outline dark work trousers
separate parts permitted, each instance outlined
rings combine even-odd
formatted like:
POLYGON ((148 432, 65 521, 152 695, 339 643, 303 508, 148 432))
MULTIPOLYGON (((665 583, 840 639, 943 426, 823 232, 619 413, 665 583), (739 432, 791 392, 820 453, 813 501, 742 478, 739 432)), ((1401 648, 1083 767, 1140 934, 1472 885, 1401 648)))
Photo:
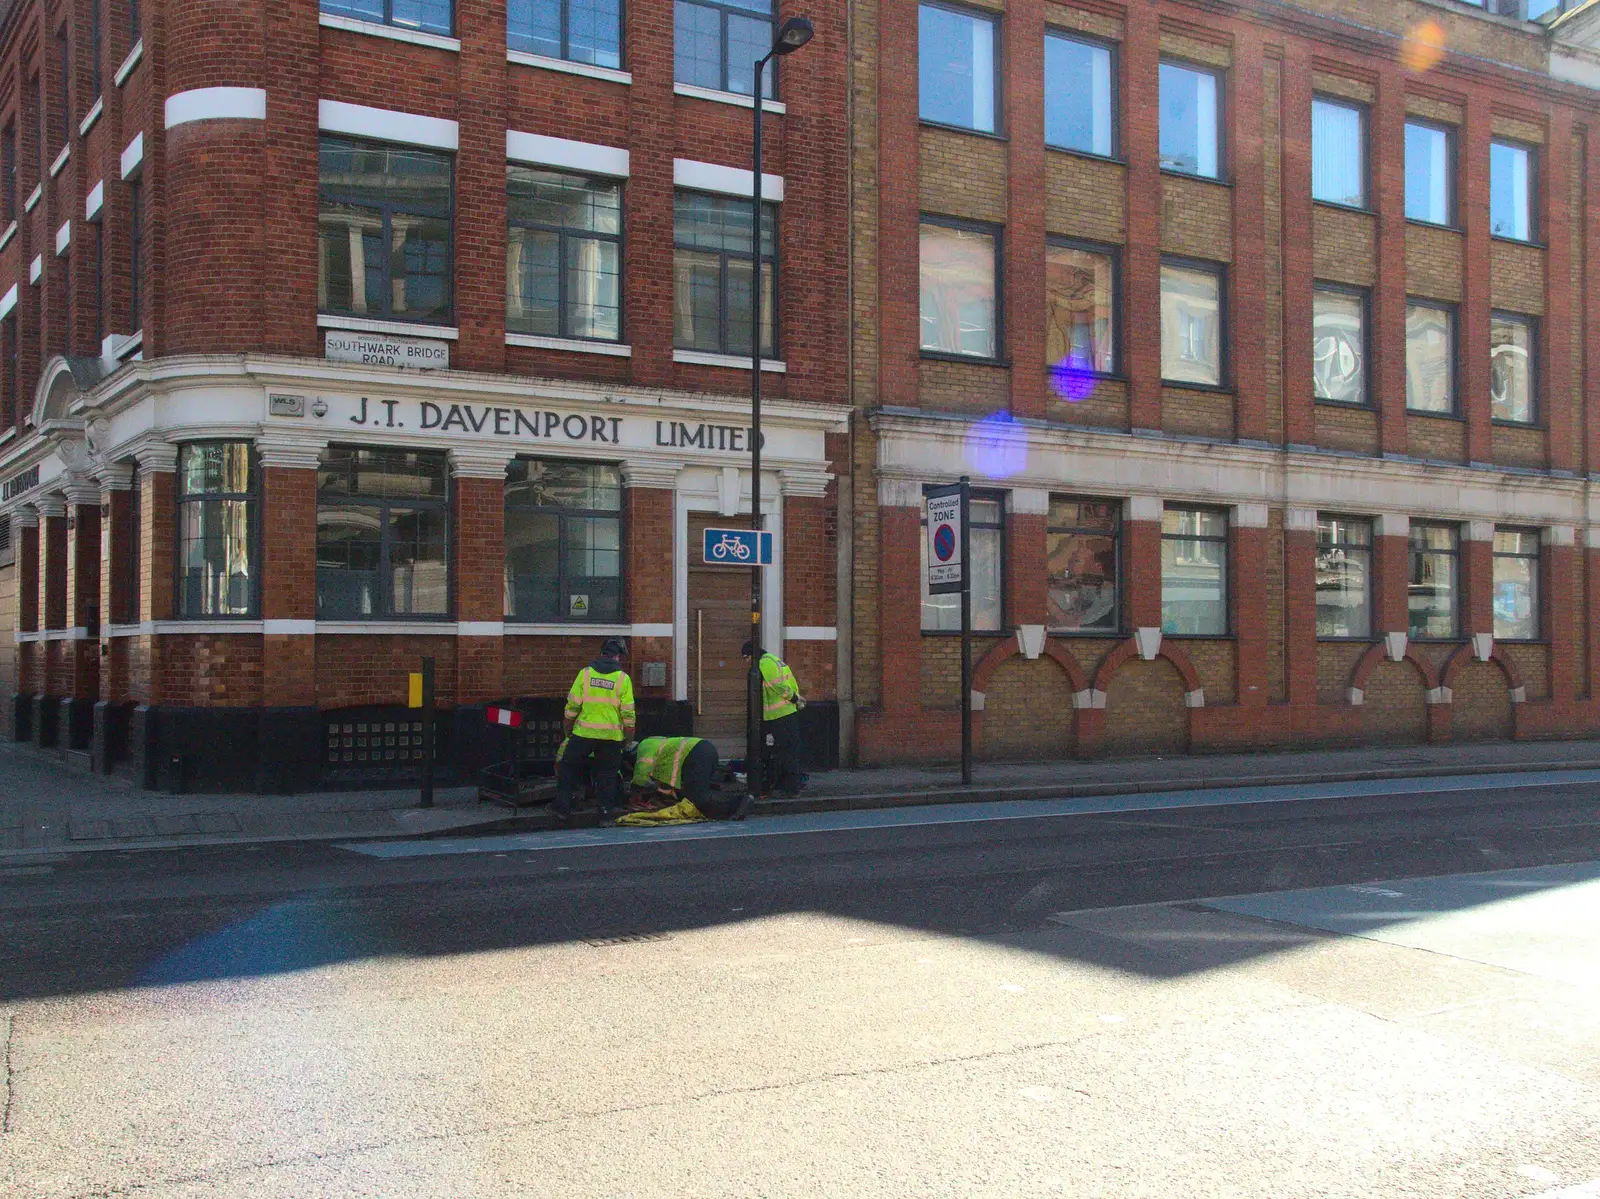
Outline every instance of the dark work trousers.
POLYGON ((771 740, 768 757, 772 767, 771 775, 764 780, 769 792, 799 793, 801 785, 799 760, 801 745, 799 712, 763 721, 765 737, 771 740))
POLYGON ((708 741, 702 740, 689 751, 682 765, 679 792, 680 796, 688 799, 709 819, 726 820, 732 811, 734 797, 722 795, 711 788, 719 759, 716 747, 708 741))
POLYGON ((558 764, 556 807, 570 811, 574 796, 583 785, 592 770, 598 808, 603 812, 615 806, 623 745, 622 741, 591 739, 574 734, 570 737, 566 750, 558 764))

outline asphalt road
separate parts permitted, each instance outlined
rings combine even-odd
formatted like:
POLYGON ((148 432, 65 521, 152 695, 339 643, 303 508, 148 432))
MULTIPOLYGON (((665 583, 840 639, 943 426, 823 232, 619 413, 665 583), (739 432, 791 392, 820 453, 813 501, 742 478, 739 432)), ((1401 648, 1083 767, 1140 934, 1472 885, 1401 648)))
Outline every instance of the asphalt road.
POLYGON ((0 1030, 5 1042, 0 1196, 895 1196, 1600 1196, 1600 943, 1600 804, 1586 781, 1503 789, 1408 785, 1284 802, 1088 813, 1007 805, 941 813, 632 838, 617 835, 380 847, 321 844, 72 855, 8 862, 0 872, 0 1030))

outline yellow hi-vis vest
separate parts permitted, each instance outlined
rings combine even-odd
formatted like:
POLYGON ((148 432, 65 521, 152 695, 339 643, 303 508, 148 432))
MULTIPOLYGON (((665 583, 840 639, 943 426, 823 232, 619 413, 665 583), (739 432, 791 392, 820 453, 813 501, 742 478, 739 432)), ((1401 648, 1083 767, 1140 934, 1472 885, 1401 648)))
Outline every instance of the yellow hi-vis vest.
POLYGON ((691 750, 704 739, 695 737, 675 737, 666 739, 657 752, 652 777, 658 785, 676 790, 681 788, 683 763, 691 750))
POLYGON ((763 720, 773 720, 796 713, 801 700, 800 689, 792 671, 786 664, 770 653, 763 653, 759 667, 762 678, 763 720))
POLYGON ((632 777, 632 786, 644 788, 651 784, 653 772, 663 745, 670 739, 660 736, 644 738, 637 745, 635 767, 632 777))
POLYGON ((621 669, 605 673, 586 667, 579 671, 567 697, 565 716, 574 720, 572 735, 589 739, 623 741, 625 727, 632 727, 635 722, 635 709, 631 678, 621 669))

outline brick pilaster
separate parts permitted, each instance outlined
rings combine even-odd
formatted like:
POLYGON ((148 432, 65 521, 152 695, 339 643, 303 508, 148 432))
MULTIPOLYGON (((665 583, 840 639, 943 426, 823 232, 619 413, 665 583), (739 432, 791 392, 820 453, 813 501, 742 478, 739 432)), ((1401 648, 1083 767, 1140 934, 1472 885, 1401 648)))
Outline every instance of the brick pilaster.
POLYGON ((1264 227, 1264 150, 1262 124, 1265 59, 1261 34, 1255 26, 1244 27, 1234 48, 1233 68, 1229 73, 1231 127, 1228 142, 1233 178, 1233 261, 1229 277, 1229 299, 1232 340, 1238 351, 1233 354, 1233 379, 1236 389, 1235 429, 1238 440, 1264 442, 1267 435, 1265 344, 1266 287, 1264 227))
MULTIPOLYGON (((75 484, 68 494, 70 521, 68 552, 70 582, 67 595, 69 628, 82 629, 98 628, 104 619, 101 582, 101 513, 99 485, 75 484)), ((100 642, 76 635, 70 642, 72 696, 79 699, 99 699, 100 668, 100 642)))
POLYGON ((1570 111, 1551 108, 1548 127, 1548 140, 1540 155, 1536 221, 1539 233, 1546 245, 1546 310, 1540 325, 1539 361, 1535 376, 1541 386, 1535 412, 1547 428, 1549 462, 1552 470, 1571 471, 1577 469, 1582 445, 1581 394, 1576 391, 1573 365, 1572 222, 1571 202, 1572 160, 1572 121, 1570 111))
POLYGON ((307 707, 316 705, 315 639, 311 634, 316 616, 316 449, 280 446, 266 441, 258 443, 261 483, 261 514, 260 607, 263 624, 263 705, 270 707, 307 707))
POLYGON ((1159 8, 1149 0, 1129 4, 1120 58, 1122 151, 1127 160, 1127 237, 1124 266, 1124 342, 1130 386, 1130 426, 1137 431, 1161 429, 1160 348, 1159 320, 1151 317, 1160 311, 1160 257, 1162 180, 1159 171, 1159 106, 1151 98, 1158 95, 1159 59, 1159 8))
POLYGON ((1456 180, 1458 189, 1456 219, 1465 229, 1463 256, 1463 301, 1461 306, 1459 340, 1462 355, 1460 375, 1462 382, 1461 411, 1467 422, 1468 462, 1487 463, 1492 459, 1492 436, 1490 402, 1490 280, 1489 179, 1491 127, 1488 99, 1477 92, 1467 97, 1465 123, 1458 133, 1456 180))
MULTIPOLYGON (((477 0, 470 4, 456 4, 457 29, 461 44, 458 106, 460 149, 456 159, 457 228, 504 231, 506 220, 505 152, 507 119, 506 0, 477 0)), ((456 322, 460 327, 457 367, 498 372, 505 370, 506 256, 502 238, 457 238, 455 244, 456 322)))
POLYGON ((1408 600, 1409 570, 1409 519, 1384 514, 1375 521, 1374 538, 1375 596, 1374 609, 1375 633, 1409 632, 1408 600))
POLYGON ((884 506, 879 509, 880 541, 880 581, 879 604, 881 671, 881 707, 885 713, 907 714, 919 708, 921 659, 920 514, 917 508, 884 506))
POLYGON ((631 170, 626 190, 627 232, 624 248, 624 324, 632 347, 631 376, 634 383, 646 386, 670 385, 674 381, 672 312, 674 302, 671 257, 659 248, 673 246, 673 163, 676 134, 673 86, 674 60, 673 8, 667 4, 625 4, 625 42, 632 79, 627 120, 631 170))
POLYGON ((458 705, 485 702, 504 695, 504 518, 505 472, 511 454, 494 451, 483 455, 452 452, 455 580, 457 617, 462 626, 457 645, 458 679, 455 700, 458 705))
MULTIPOLYGON (((674 619, 674 537, 676 468, 664 469, 654 464, 624 464, 624 515, 626 598, 628 605, 625 617, 633 626, 647 625, 670 626, 674 619)), ((674 646, 672 636, 634 636, 628 656, 636 692, 641 698, 668 699, 673 693, 674 646), (648 661, 668 664, 664 687, 644 689, 642 664, 648 661)), ((788 511, 786 507, 786 547, 788 511)))
POLYGON ((1316 630, 1315 562, 1316 554, 1316 512, 1309 509, 1290 509, 1286 516, 1284 578, 1285 611, 1284 628, 1288 700, 1295 707, 1310 707, 1317 703, 1318 652, 1316 630))
MULTIPOLYGON (((1405 309, 1407 293, 1404 152, 1405 99, 1403 74, 1392 65, 1379 73, 1376 102, 1370 114, 1369 153, 1372 163, 1372 201, 1377 209, 1377 281, 1373 297, 1370 342, 1375 351, 1372 383, 1379 421, 1380 452, 1393 455, 1410 453, 1406 419, 1405 309)), ((1309 352, 1306 362, 1309 389, 1309 352)))
POLYGON ((880 363, 879 400, 885 405, 917 406, 920 333, 919 135, 918 54, 919 5, 915 0, 881 0, 879 7, 879 118, 878 295, 880 363))
POLYGON ((1130 632, 1138 628, 1161 627, 1161 536, 1162 502, 1155 497, 1134 496, 1125 507, 1126 519, 1123 526, 1124 626, 1130 632))
POLYGON ((999 352, 1011 361, 1011 410, 1018 417, 1043 418, 1046 404, 1044 291, 1045 213, 1046 180, 1044 144, 1044 52, 1045 30, 1043 0, 1025 0, 1008 5, 1004 40, 1005 68, 1005 117, 1008 139, 1009 216, 1005 244, 1005 345, 999 352))
POLYGON ((1267 591, 1265 586, 1268 512, 1266 505, 1247 504, 1234 506, 1230 514, 1231 545, 1229 590, 1232 608, 1231 623, 1235 638, 1237 704, 1248 707, 1264 707, 1268 698, 1267 665, 1267 591))
POLYGON ((1311 180, 1311 154, 1312 74, 1310 56, 1302 42, 1289 40, 1282 69, 1282 102, 1283 270, 1283 356, 1282 379, 1285 442, 1290 445, 1310 445, 1314 438, 1313 374, 1312 359, 1313 324, 1312 313, 1313 251, 1310 238, 1293 234, 1295 230, 1310 230, 1312 219, 1311 180))
POLYGON ((1013 491, 1011 495, 1012 510, 1007 513, 1006 542, 1006 626, 1047 624, 1048 565, 1046 560, 1047 514, 1033 509, 1048 505, 1048 494, 1013 491))
POLYGON ((1574 572, 1576 568, 1575 531, 1572 526, 1553 526, 1544 530, 1540 586, 1541 609, 1539 616, 1541 634, 1549 645, 1550 680, 1550 698, 1558 702, 1574 700, 1579 692, 1579 677, 1584 665, 1577 661, 1575 650, 1577 623, 1583 616, 1575 604, 1574 572))
POLYGON ((1462 526, 1460 545, 1460 632, 1466 639, 1477 633, 1493 633, 1493 577, 1492 556, 1493 522, 1473 521, 1462 526))
MULTIPOLYGON (((41 527, 37 512, 32 509, 21 509, 12 515, 12 534, 15 545, 15 578, 17 601, 17 631, 24 633, 38 632, 39 626, 41 527)), ((23 695, 32 694, 41 688, 41 652, 37 641, 20 642, 17 647, 17 692, 23 695)))

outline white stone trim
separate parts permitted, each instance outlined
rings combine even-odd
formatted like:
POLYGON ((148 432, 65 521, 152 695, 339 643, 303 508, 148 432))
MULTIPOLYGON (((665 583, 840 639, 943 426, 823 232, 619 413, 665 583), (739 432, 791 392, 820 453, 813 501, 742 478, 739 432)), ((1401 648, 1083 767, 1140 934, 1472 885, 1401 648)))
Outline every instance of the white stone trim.
POLYGON ((1576 529, 1573 525, 1556 524, 1543 527, 1541 531, 1541 539, 1543 544, 1556 547, 1571 547, 1575 545, 1576 535, 1576 529))
POLYGON ((1013 488, 1006 493, 1008 510, 1014 515, 1048 515, 1050 507, 1050 491, 1038 488, 1013 488))
POLYGON ((1592 526, 1584 529, 1584 542, 1587 549, 1592 550, 1600 549, 1600 527, 1592 526))
POLYGON ((627 635, 640 638, 667 639, 671 638, 674 633, 673 625, 669 622, 641 622, 630 625, 627 635))
POLYGON ((1185 706, 1192 709, 1205 707, 1205 696, 1203 688, 1198 688, 1194 690, 1185 692, 1185 706))
MULTIPOLYGON (((691 160, 674 158, 674 186, 693 190, 752 198, 754 176, 751 170, 691 160)), ((780 203, 784 201, 784 177, 762 172, 762 200, 780 203)))
POLYGON ((121 177, 125 180, 133 178, 139 171, 143 160, 144 140, 142 131, 136 133, 121 153, 120 160, 121 177))
POLYGON ((510 461, 516 457, 518 447, 514 444, 451 446, 448 453, 451 474, 453 478, 473 478, 504 482, 510 461))
POLYGON ((267 94, 264 89, 247 87, 207 87, 175 93, 166 99, 164 110, 165 127, 169 130, 181 125, 200 121, 226 119, 265 120, 267 115, 267 94))
POLYGON ((1025 625, 1016 627, 1015 636, 1019 652, 1028 660, 1037 660, 1042 654, 1045 644, 1045 627, 1041 625, 1025 625))
POLYGON ((1237 528, 1265 529, 1268 525, 1268 506, 1263 503, 1242 503, 1233 505, 1230 515, 1230 524, 1237 528))
POLYGON ((1425 694, 1425 700, 1428 705, 1450 705, 1453 700, 1452 688, 1440 686, 1428 690, 1425 694))
MULTIPOLYGON (((676 95, 722 103, 754 110, 753 97, 742 94, 683 83, 674 83, 674 91, 676 95)), ((762 99, 763 112, 781 114, 786 113, 786 105, 782 102, 770 99, 762 99)))
POLYGON ((505 625, 503 621, 459 621, 457 628, 458 636, 487 637, 499 637, 503 635, 505 625))
POLYGON ((1526 702, 1526 686, 1509 687, 1509 694, 1510 702, 1514 704, 1520 704, 1526 702))
POLYGON ((1492 542, 1495 530, 1495 523, 1490 520, 1471 520, 1465 523, 1464 535, 1463 540, 1477 542, 1492 542))
POLYGON ((611 623, 602 624, 527 623, 507 620, 503 625, 503 635, 508 636, 620 636, 652 636, 656 634, 637 634, 633 632, 634 627, 656 628, 652 625, 638 626, 611 623))
POLYGON ((1159 655, 1163 637, 1163 630, 1159 627, 1137 627, 1133 633, 1138 654, 1141 659, 1147 661, 1152 661, 1159 655))
POLYGON ((1075 691, 1072 698, 1072 704, 1075 709, 1083 710, 1088 709, 1106 709, 1106 692, 1091 688, 1075 691))
POLYGON ((506 135, 506 158, 513 162, 557 167, 586 173, 627 179, 630 169, 630 155, 627 149, 602 144, 579 141, 507 129, 506 135))
POLYGON ((11 314, 18 302, 18 285, 14 283, 0 299, 0 319, 3 319, 11 314))
POLYGON ((1138 521, 1160 523, 1164 515, 1164 502, 1162 497, 1144 494, 1136 494, 1128 497, 1126 503, 1128 521, 1138 521))
POLYGON ((35 187, 29 194, 24 203, 24 212, 30 212, 39 203, 42 197, 42 183, 36 183, 35 187))
POLYGON ((1363 706, 1364 702, 1364 690, 1360 688, 1350 687, 1347 691, 1347 701, 1352 706, 1363 706))
POLYGON ((382 333, 398 336, 406 336, 439 340, 459 340, 459 327, 439 326, 416 322, 378 320, 337 315, 319 314, 317 318, 317 328, 382 333))
POLYGON ((785 641, 836 641, 838 636, 837 628, 832 626, 790 626, 785 628, 783 632, 785 641))
POLYGON ((29 283, 36 284, 40 281, 43 271, 43 256, 40 254, 34 257, 29 266, 29 283))
POLYGON ((458 38, 325 13, 319 13, 319 26, 459 53, 462 44, 458 38))
POLYGON ((70 142, 64 145, 49 167, 49 174, 51 178, 57 177, 70 159, 70 142))
POLYGON ((70 219, 62 224, 56 232, 54 240, 55 252, 57 257, 63 256, 69 248, 72 240, 72 223, 70 219))
POLYGON ((1291 508, 1286 511, 1285 520, 1285 527, 1286 531, 1307 532, 1315 532, 1318 525, 1319 515, 1315 509, 1305 508, 1291 508))
POLYGON ((1393 513, 1383 513, 1376 516, 1373 521, 1375 536, 1390 536, 1404 538, 1409 537, 1411 519, 1409 515, 1393 513))
POLYGON ((104 183, 100 180, 87 194, 85 200, 85 219, 92 222, 102 211, 104 203, 104 183))
POLYGON ((453 621, 419 620, 328 621, 318 620, 316 632, 320 635, 392 635, 457 636, 458 625, 453 621))
POLYGON ((808 498, 823 498, 834 476, 826 469, 786 468, 780 470, 780 492, 785 496, 808 498))
MULTIPOLYGON (((749 370, 751 365, 751 357, 742 355, 731 355, 681 349, 673 349, 673 360, 677 363, 704 365, 734 369, 749 370)), ((762 371, 766 373, 787 373, 786 361, 765 359, 761 363, 762 371)))
POLYGON ((1385 655, 1390 662, 1398 662, 1404 659, 1407 651, 1408 633, 1403 631, 1394 631, 1384 633, 1385 655))
POLYGON ((2 233, 0 231, 0 250, 3 250, 17 234, 19 226, 17 220, 13 219, 2 233))
POLYGON ((593 78, 631 86, 633 79, 631 72, 554 58, 508 48, 506 53, 507 61, 514 64, 593 78))
POLYGON ((327 443, 327 437, 297 435, 291 436, 266 432, 255 438, 258 462, 262 468, 272 468, 314 470, 319 466, 323 449, 327 443))
POLYGON ((323 99, 319 103, 319 130, 410 145, 424 146, 451 151, 459 150, 459 125, 456 121, 323 99))
POLYGON ((1478 662, 1487 662, 1491 659, 1493 652, 1494 638, 1492 633, 1474 633, 1471 638, 1474 656, 1478 662))
POLYGON ((103 96, 97 98, 79 125, 80 135, 85 137, 99 118, 103 115, 104 107, 103 96))
POLYGON ((100 485, 102 502, 113 492, 131 490, 134 467, 129 463, 120 461, 103 463, 95 468, 93 475, 100 485))
POLYGON ((924 496, 922 483, 912 480, 880 477, 878 483, 878 502, 880 508, 911 508, 920 511, 924 508, 924 496))
POLYGON ((976 690, 972 690, 970 694, 970 710, 973 712, 981 712, 985 710, 986 704, 986 693, 976 690))
POLYGON ((129 51, 122 63, 116 71, 113 79, 114 85, 120 88, 137 65, 141 61, 143 54, 143 42, 141 37, 129 51))
POLYGON ((507 345, 616 357, 631 357, 633 353, 629 344, 515 333, 507 333, 504 340, 507 345))
POLYGON ((685 464, 677 461, 660 462, 652 459, 625 459, 622 464, 623 483, 626 488, 645 488, 672 490, 676 488, 679 476, 685 464))
POLYGON ((315 619, 298 619, 278 618, 276 619, 263 619, 262 630, 265 635, 296 636, 315 635, 317 623, 315 619))

